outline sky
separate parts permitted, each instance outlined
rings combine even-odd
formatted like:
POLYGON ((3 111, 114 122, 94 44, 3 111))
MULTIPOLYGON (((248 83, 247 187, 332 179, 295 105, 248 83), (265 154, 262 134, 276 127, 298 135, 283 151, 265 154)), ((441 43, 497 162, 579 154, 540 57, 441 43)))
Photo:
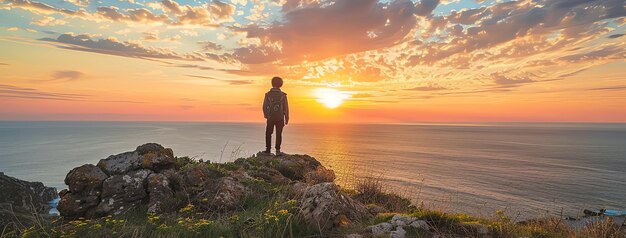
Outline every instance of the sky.
POLYGON ((284 78, 284 90, 288 95, 292 123, 520 122, 626 122, 626 13, 624 0, 354 0, 216 0, 212 1, 76 0, 0 0, 0 120, 194 121, 263 122, 261 103, 274 75, 284 78))

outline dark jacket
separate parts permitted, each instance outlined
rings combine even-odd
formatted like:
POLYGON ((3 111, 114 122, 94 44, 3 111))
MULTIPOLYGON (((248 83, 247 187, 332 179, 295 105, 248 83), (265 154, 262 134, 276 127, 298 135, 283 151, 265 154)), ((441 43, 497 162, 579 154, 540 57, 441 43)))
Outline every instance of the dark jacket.
POLYGON ((270 109, 268 94, 270 93, 279 92, 283 94, 284 96, 283 106, 284 116, 285 121, 289 121, 289 110, 287 98, 287 94, 283 92, 278 88, 273 88, 265 94, 265 96, 263 104, 263 109, 264 117, 267 119, 269 117, 270 109))

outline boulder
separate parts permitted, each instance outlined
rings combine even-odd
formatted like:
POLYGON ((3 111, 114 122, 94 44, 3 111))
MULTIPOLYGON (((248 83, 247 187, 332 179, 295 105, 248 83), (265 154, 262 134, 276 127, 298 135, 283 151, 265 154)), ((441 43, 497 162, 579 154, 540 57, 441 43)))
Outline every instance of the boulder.
POLYGON ((155 143, 148 143, 138 147, 135 151, 126 152, 116 155, 112 155, 105 159, 100 160, 97 166, 108 175, 116 175, 125 174, 130 171, 140 169, 149 169, 155 171, 159 171, 172 168, 175 166, 176 160, 171 149, 167 148, 155 143))
POLYGON ((147 169, 155 171, 160 171, 173 168, 175 166, 176 160, 173 154, 173 151, 169 148, 165 148, 158 144, 153 143, 149 143, 138 147, 136 151, 141 158, 141 167, 147 169))
POLYGON ((404 216, 397 214, 393 216, 391 220, 391 224, 395 226, 405 226, 409 225, 413 222, 417 220, 418 219, 414 217, 404 216))
POLYGON ((156 143, 155 143, 147 143, 137 147, 135 151, 142 155, 153 152, 156 152, 161 151, 166 149, 161 145, 156 143))
POLYGON ((76 194, 66 190, 61 192, 61 199, 58 203, 57 208, 61 216, 73 219, 82 217, 87 218, 93 217, 95 209, 98 204, 100 200, 100 191, 96 190, 88 192, 83 192, 80 194, 76 194))
POLYGON ((119 175, 124 174, 132 170, 141 168, 141 162, 139 152, 133 151, 110 156, 105 159, 100 160, 97 165, 104 172, 109 175, 119 175))
POLYGON ((75 168, 70 171, 65 178, 65 182, 68 186, 70 190, 63 190, 60 194, 60 200, 57 208, 62 216, 70 218, 89 217, 93 216, 93 211, 98 204, 100 199, 101 191, 104 181, 109 177, 98 167, 90 164, 86 164, 75 168))
POLYGON ((215 179, 222 177, 223 175, 214 170, 209 169, 207 163, 200 163, 194 166, 189 166, 185 168, 179 172, 183 185, 185 189, 190 195, 194 195, 199 193, 207 189, 215 179))
POLYGON ((406 234, 406 232, 403 228, 402 226, 400 226, 396 227, 396 230, 392 231, 390 234, 390 238, 404 238, 406 234))
POLYGON ((303 196, 303 195, 306 191, 309 185, 306 183, 298 181, 292 184, 291 185, 292 197, 297 198, 299 198, 303 196))
POLYGON ((323 230, 329 230, 349 224, 356 221, 361 221, 370 218, 371 215, 365 207, 360 203, 352 199, 340 191, 338 186, 332 183, 321 183, 307 188, 302 197, 300 208, 301 213, 306 221, 310 224, 323 230))
POLYGON ((95 166, 91 164, 86 164, 75 168, 70 171, 67 175, 64 182, 68 185, 71 192, 75 194, 82 194, 80 193, 88 194, 94 191, 98 191, 102 186, 104 180, 108 177, 100 168, 95 166))
POLYGON ((160 213, 172 210, 172 208, 167 206, 167 203, 172 201, 174 198, 174 193, 171 188, 169 180, 166 175, 157 173, 153 173, 148 176, 148 191, 149 197, 148 208, 148 212, 155 213, 160 213))
POLYGON ((196 200, 202 200, 206 198, 208 201, 205 205, 211 208, 221 210, 225 210, 234 209, 240 206, 240 202, 247 196, 252 193, 248 188, 238 181, 231 177, 224 177, 217 180, 212 186, 214 186, 214 190, 210 188, 200 193, 196 200))
POLYGON ((255 178, 260 178, 272 184, 287 184, 292 181, 291 180, 282 175, 278 170, 271 168, 265 167, 261 167, 257 169, 250 171, 249 175, 255 178))
POLYGON ((392 224, 387 222, 383 222, 375 225, 370 226, 369 228, 374 236, 377 237, 384 235, 388 233, 393 229, 393 225, 392 224))
POLYGON ((284 155, 280 157, 280 161, 278 167, 278 171, 284 176, 292 180, 304 180, 306 174, 310 172, 315 171, 322 164, 316 160, 312 157, 307 155, 284 155))
POLYGON ((424 230, 428 230, 430 229, 430 225, 424 220, 417 220, 412 222, 409 224, 412 228, 413 227, 424 230))
POLYGON ((6 225, 12 222, 19 222, 25 224, 32 224, 32 213, 36 213, 47 214, 50 209, 48 202, 56 198, 57 194, 56 189, 44 186, 42 182, 29 182, 8 176, 1 172, 0 173, 0 230, 4 229, 6 225), (13 220, 17 218, 19 221, 13 220))
POLYGON ((102 187, 101 201, 96 210, 97 214, 102 215, 109 214, 113 214, 115 215, 120 214, 134 207, 147 197, 147 178, 153 172, 144 168, 140 170, 132 171, 124 175, 114 175, 105 180, 102 187))

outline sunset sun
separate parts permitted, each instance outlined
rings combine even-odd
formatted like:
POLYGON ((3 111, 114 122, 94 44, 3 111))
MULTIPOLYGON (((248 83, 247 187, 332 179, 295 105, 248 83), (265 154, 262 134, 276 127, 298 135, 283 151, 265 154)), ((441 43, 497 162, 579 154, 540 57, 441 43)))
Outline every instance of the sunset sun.
POLYGON ((327 88, 319 88, 314 91, 315 98, 316 97, 318 102, 322 104, 326 107, 330 109, 333 109, 339 107, 344 101, 350 97, 350 95, 345 92, 340 91, 335 89, 327 88))

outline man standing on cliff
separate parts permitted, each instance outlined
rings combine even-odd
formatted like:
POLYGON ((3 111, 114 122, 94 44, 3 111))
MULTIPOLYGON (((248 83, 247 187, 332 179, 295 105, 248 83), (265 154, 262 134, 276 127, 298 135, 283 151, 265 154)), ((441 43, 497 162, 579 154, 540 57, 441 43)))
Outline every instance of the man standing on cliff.
POLYGON ((281 88, 283 84, 283 79, 279 77, 275 77, 271 79, 272 87, 265 95, 263 103, 263 111, 265 119, 267 119, 266 132, 265 130, 266 149, 264 152, 268 154, 271 153, 271 139, 275 126, 276 130, 276 142, 275 146, 276 150, 276 155, 282 155, 281 148, 283 127, 289 123, 289 110, 287 98, 287 94, 281 91, 281 88))

